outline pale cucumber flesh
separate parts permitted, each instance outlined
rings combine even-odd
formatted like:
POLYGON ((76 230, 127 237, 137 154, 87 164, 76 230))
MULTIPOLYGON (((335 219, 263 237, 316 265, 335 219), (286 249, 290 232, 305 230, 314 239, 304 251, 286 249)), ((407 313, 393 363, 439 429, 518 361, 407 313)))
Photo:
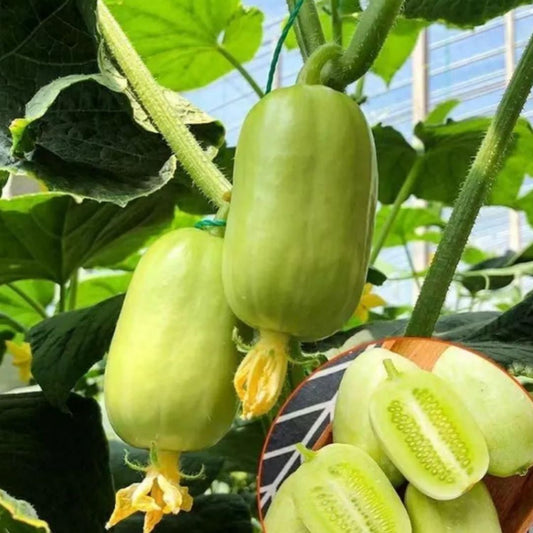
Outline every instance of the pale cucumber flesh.
POLYGON ((502 533, 496 509, 489 492, 481 481, 469 491, 456 499, 448 501, 437 501, 426 496, 411 485, 408 486, 405 497, 405 502, 413 528, 413 533, 502 533))
POLYGON ((353 446, 344 444, 331 444, 318 451, 315 457, 302 465, 298 471, 298 482, 295 486, 294 499, 298 513, 310 533, 411 533, 411 526, 407 513, 393 487, 373 459, 361 450, 353 446))
POLYGON ((391 460, 407 479, 421 491, 434 499, 445 500, 456 498, 464 493, 483 477, 488 468, 488 452, 484 437, 472 416, 452 390, 443 380, 428 372, 420 370, 402 374, 381 384, 371 398, 370 411, 372 425, 380 442, 391 460))
POLYGON ((407 358, 383 348, 373 348, 365 351, 356 357, 346 371, 341 382, 337 396, 332 426, 333 432, 333 442, 351 444, 361 448, 375 460, 394 486, 398 486, 404 481, 404 477, 389 459, 378 440, 371 425, 369 414, 370 398, 379 384, 386 380, 387 376, 383 363, 383 359, 391 359, 398 370, 403 371, 415 370, 419 367, 407 358))
POLYGON ((282 484, 275 495, 264 519, 265 533, 309 533, 309 531, 305 526, 299 517, 296 510, 292 495, 296 481, 296 473, 288 477, 282 484))
POLYGON ((461 399, 478 424, 487 442, 490 458, 488 472, 493 475, 503 477, 525 473, 533 463, 533 402, 525 390, 521 388, 511 376, 491 362, 473 353, 458 347, 450 347, 443 352, 434 367, 433 372, 443 378, 461 399))

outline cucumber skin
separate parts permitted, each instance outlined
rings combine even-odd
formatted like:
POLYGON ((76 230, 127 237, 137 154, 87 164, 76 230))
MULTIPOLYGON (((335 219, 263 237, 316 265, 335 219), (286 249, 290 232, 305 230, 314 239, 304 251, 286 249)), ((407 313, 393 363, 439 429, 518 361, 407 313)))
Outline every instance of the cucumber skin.
POLYGON ((400 485, 406 480, 390 460, 376 437, 370 421, 369 412, 370 397, 378 384, 386 380, 387 376, 383 363, 383 359, 391 359, 399 371, 406 371, 413 369, 419 369, 417 365, 408 359, 389 350, 381 348, 372 348, 358 355, 345 372, 339 388, 332 425, 334 442, 354 445, 362 449, 374 459, 395 487, 400 485))
POLYGON ((265 533, 309 533, 309 531, 305 526, 297 513, 292 494, 297 480, 297 476, 298 472, 295 472, 284 481, 276 493, 264 519, 265 533))
POLYGON ((232 194, 224 244, 223 279, 227 298, 231 308, 240 319, 254 328, 287 333, 301 340, 311 341, 326 337, 341 328, 357 307, 365 281, 372 238, 377 192, 377 167, 373 137, 363 114, 355 102, 345 95, 324 86, 299 85, 273 91, 252 108, 243 125, 236 150, 232 194))
POLYGON ((405 502, 413 528, 413 533, 502 533, 498 516, 488 489, 481 481, 473 487, 470 491, 455 500, 447 501, 441 501, 433 500, 419 491, 414 486, 409 485, 406 491, 405 502))
POLYGON ((443 352, 433 368, 434 373, 447 381, 466 406, 482 430, 488 445, 490 458, 488 472, 494 476, 507 477, 517 474, 524 474, 533 463, 533 402, 527 392, 510 376, 496 365, 473 353, 458 347, 450 347, 443 352))
POLYGON ((237 404, 232 382, 238 361, 238 354, 232 340, 232 332, 237 320, 225 301, 221 276, 222 240, 198 229, 187 228, 169 232, 156 241, 140 260, 130 284, 110 347, 105 374, 105 404, 112 427, 124 441, 135 447, 150 448, 152 444, 162 450, 181 451, 202 449, 213 445, 229 430, 236 412, 237 404))
MULTIPOLYGON (((330 444, 317 451, 314 458, 304 463, 296 472, 297 476, 294 485, 293 496, 297 511, 305 525, 311 533, 339 533, 338 524, 320 512, 318 508, 320 501, 313 502, 312 497, 313 490, 317 487, 326 486, 331 490, 329 483, 331 479, 329 468, 349 463, 357 469, 360 475, 366 477, 365 482, 372 485, 379 499, 376 505, 385 515, 384 506, 394 517, 395 524, 394 533, 413 533, 408 515, 398 495, 375 461, 362 450, 354 446, 346 444, 330 444)), ((352 497, 357 498, 357 491, 350 492, 352 497)))

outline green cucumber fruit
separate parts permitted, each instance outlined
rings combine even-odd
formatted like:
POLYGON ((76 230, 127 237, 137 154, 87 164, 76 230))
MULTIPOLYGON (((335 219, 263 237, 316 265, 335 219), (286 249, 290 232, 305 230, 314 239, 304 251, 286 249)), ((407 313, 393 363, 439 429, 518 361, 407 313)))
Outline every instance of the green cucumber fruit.
POLYGON ((390 359, 384 361, 389 378, 376 388, 370 402, 370 415, 372 426, 387 455, 404 476, 424 494, 438 500, 447 500, 459 497, 481 479, 487 471, 489 458, 486 442, 477 424, 462 402, 445 381, 432 373, 421 370, 399 373, 390 359))
POLYGON ((231 337, 237 320, 225 301, 221 277, 222 239, 197 229, 187 228, 167 233, 155 242, 140 260, 128 289, 109 351, 105 376, 105 403, 112 427, 123 440, 135 447, 174 451, 202 449, 215 444, 229 429, 235 416, 237 405, 232 379, 238 363, 238 354, 231 337))
POLYGON ((448 501, 439 501, 431 499, 416 489, 413 485, 409 485, 406 491, 405 502, 413 528, 413 533, 502 533, 497 512, 489 492, 484 483, 480 482, 463 495, 456 499, 448 501))
POLYGON ((377 165, 372 134, 358 105, 346 95, 324 86, 302 84, 273 91, 255 105, 245 119, 236 150, 231 200, 224 243, 223 272, 224 286, 229 305, 240 319, 256 329, 288 334, 300 340, 315 340, 326 337, 341 328, 357 307, 365 282, 372 238, 377 189, 377 165))
POLYGON ((509 375, 493 363, 467 350, 457 347, 449 347, 441 355, 434 367, 433 372, 445 380, 461 399, 477 422, 486 439, 490 458, 488 472, 493 475, 503 477, 526 473, 533 464, 533 401, 527 392, 509 375))
POLYGON ((383 364, 383 359, 391 359, 396 367, 401 371, 417 370, 418 366, 407 358, 383 348, 372 348, 358 355, 350 365, 343 376, 337 395, 332 426, 334 442, 354 445, 362 449, 374 459, 387 476, 394 486, 400 485, 404 480, 403 476, 390 460, 383 449, 374 433, 370 420, 369 411, 370 398, 378 385, 387 379, 387 374, 383 364))
POLYGON ((399 497, 385 475, 373 459, 357 447, 345 444, 330 444, 315 452, 303 451, 306 460, 298 470, 293 495, 297 511, 308 530, 312 533, 408 533, 412 531, 408 515, 399 497))
POLYGON ((309 531, 305 526, 297 513, 293 498, 294 487, 297 482, 298 471, 287 478, 282 484, 276 493, 268 510, 264 519, 265 533, 309 533, 309 531))

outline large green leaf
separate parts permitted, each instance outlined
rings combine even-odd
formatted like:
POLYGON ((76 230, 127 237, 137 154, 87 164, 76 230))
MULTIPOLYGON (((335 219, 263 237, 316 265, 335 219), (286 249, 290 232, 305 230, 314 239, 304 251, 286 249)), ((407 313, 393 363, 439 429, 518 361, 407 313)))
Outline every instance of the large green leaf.
POLYGON ((35 510, 29 503, 12 497, 4 491, 0 489, 0 531, 10 533, 51 533, 47 523, 39 519, 35 510))
MULTIPOLYGON (((176 516, 166 516, 158 526, 154 529, 154 533, 252 533, 253 529, 249 507, 240 495, 234 494, 209 494, 211 495, 200 496, 194 499, 194 503, 191 512, 181 512, 176 516)), ((116 525, 113 529, 113 533, 142 533, 143 516, 135 515, 116 525)))
POLYGON ((112 204, 86 200, 80 203, 70 196, 46 193, 18 197, 0 201, 0 283, 24 279, 46 279, 60 283, 66 282, 75 270, 82 266, 89 266, 114 264, 127 257, 141 246, 151 235, 156 234, 172 219, 177 192, 175 185, 172 181, 164 188, 149 196, 132 201, 124 208, 112 204))
MULTIPOLYGON (((429 237, 419 229, 433 227, 443 228, 445 224, 438 214, 428 208, 414 208, 404 207, 399 210, 394 223, 388 234, 384 247, 390 247, 403 245, 411 241, 419 240, 424 241, 428 240, 433 241, 433 233, 429 237)), ((382 227, 389 216, 392 209, 390 206, 383 206, 378 212, 376 216, 375 231, 374 235, 375 239, 380 235, 382 227)))
MULTIPOLYGON (((37 8, 29 2, 7 0, 0 5, 1 26, 11 29, 0 34, 0 175, 5 176, 5 169, 37 177, 45 182, 50 190, 63 191, 120 204, 159 188, 173 175, 174 169, 164 166, 171 154, 166 142, 152 128, 124 81, 106 61, 102 60, 103 75, 98 73, 96 34, 86 24, 78 9, 82 6, 88 15, 95 9, 95 0, 79 2, 72 0, 42 0, 37 8), (14 119, 20 119, 13 124, 14 148, 8 127, 14 119)), ((220 124, 203 115, 177 95, 168 93, 169 101, 197 136, 207 144, 220 144, 223 131, 220 124)), ((198 191, 192 188, 190 178, 177 171, 183 183, 183 196, 199 197, 198 191)))
MULTIPOLYGON (((16 0, 4 0, 0 6, 0 16, 4 30, 0 34, 0 100, 3 104, 0 108, 0 145, 9 146, 9 135, 7 128, 12 119, 23 115, 25 104, 41 86, 61 76, 97 72, 97 52, 96 43, 92 36, 85 31, 85 26, 74 1, 40 0, 37 5, 16 0)), ((88 0, 87 4, 97 5, 95 0, 88 0)))
POLYGON ((36 280, 28 280, 11 283, 13 284, 0 286, 0 312, 4 313, 26 327, 31 327, 43 318, 40 312, 25 299, 24 295, 35 302, 44 309, 52 303, 54 296, 54 284, 48 281, 36 280))
POLYGON ((109 346, 123 301, 123 295, 117 295, 92 307, 60 314, 42 322, 30 330, 29 338, 33 355, 32 374, 41 387, 49 402, 57 407, 64 408, 69 393, 79 379, 97 362, 103 357, 109 346))
POLYGON ((406 0, 404 8, 404 15, 411 18, 423 18, 429 21, 435 21, 439 20, 449 22, 458 25, 470 27, 480 25, 493 18, 501 15, 521 5, 531 4, 530 0, 464 0, 460 1, 444 0, 406 0))
POLYGON ((437 124, 441 124, 445 122, 445 120, 453 109, 458 105, 459 105, 460 101, 455 99, 451 99, 439 103, 430 111, 425 120, 425 124, 433 125, 437 124))
POLYGON ((65 414, 49 405, 41 393, 21 393, 23 394, 0 395, 0 485, 13 497, 30 502, 37 512, 40 518, 48 523, 53 533, 105 533, 104 525, 112 510, 113 498, 107 443, 102 429, 99 408, 95 401, 71 395, 67 403, 70 414, 65 414))
POLYGON ((110 9, 153 74, 162 85, 174 90, 185 90, 204 86, 230 71, 234 68, 233 62, 245 63, 253 58, 261 43, 263 15, 257 8, 244 8, 238 0, 153 0, 149 2, 142 0, 130 0, 126 2, 107 0, 110 9))
MULTIPOLYGON (((42 180, 50 190, 68 191, 79 196, 111 201, 123 206, 130 200, 161 188, 176 172, 175 162, 170 159, 170 151, 136 103, 131 101, 131 93, 124 92, 127 88, 126 82, 115 77, 94 74, 90 75, 73 75, 60 78, 41 88, 27 104, 24 117, 15 119, 10 128, 13 137, 12 156, 4 167, 16 172, 32 175, 42 180)), ((211 118, 192 107, 190 103, 171 92, 173 108, 186 123, 196 125, 196 131, 201 132, 210 143, 218 145, 223 137, 223 128, 211 118)))
POLYGON ((420 31, 427 25, 426 21, 407 19, 399 16, 396 22, 384 43, 383 47, 372 65, 371 70, 389 84, 398 70, 400 69, 411 54, 416 44, 420 31))
POLYGON ((117 273, 101 275, 101 274, 90 276, 79 283, 77 292, 76 305, 77 308, 83 308, 92 306, 102 301, 112 297, 126 292, 132 277, 132 272, 117 272, 117 273))
POLYGON ((412 146, 408 143, 401 133, 390 126, 383 126, 380 123, 372 128, 376 149, 378 165, 379 181, 378 197, 380 202, 384 204, 390 204, 394 202, 417 157, 416 152, 412 146))
MULTIPOLYGON (((444 202, 449 205, 453 203, 466 176, 485 133, 490 123, 489 118, 472 118, 460 121, 449 120, 444 124, 435 124, 419 123, 415 128, 415 133, 424 143, 425 153, 418 168, 418 176, 413 191, 419 198, 444 202)), ((498 205, 505 205, 513 207, 517 205, 517 197, 526 174, 533 175, 533 159, 529 156, 533 151, 533 132, 528 122, 524 119, 519 119, 513 134, 514 140, 504 165, 497 177, 487 203, 498 205)))
POLYGON ((496 290, 504 287, 510 284, 514 280, 514 275, 487 275, 482 272, 477 274, 478 271, 498 269, 502 269, 512 265, 515 254, 512 252, 508 252, 501 256, 486 259, 474 265, 468 270, 460 275, 460 279, 462 284, 470 293, 474 294, 481 290, 496 290))

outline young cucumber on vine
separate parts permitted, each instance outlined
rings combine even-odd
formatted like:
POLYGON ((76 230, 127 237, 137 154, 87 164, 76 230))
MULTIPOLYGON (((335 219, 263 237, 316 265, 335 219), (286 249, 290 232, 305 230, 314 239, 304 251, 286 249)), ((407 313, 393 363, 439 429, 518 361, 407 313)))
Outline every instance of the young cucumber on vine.
POLYGON ((377 167, 373 137, 364 116, 356 103, 346 95, 321 85, 312 85, 316 80, 310 67, 319 72, 327 55, 316 64, 308 62, 298 85, 273 91, 256 104, 245 119, 236 149, 233 188, 225 238, 223 260, 223 282, 228 303, 238 318, 258 331, 257 341, 241 363, 234 380, 237 393, 242 402, 243 418, 250 418, 267 413, 275 404, 283 385, 288 365, 290 340, 311 341, 327 337, 342 327, 357 307, 366 278, 377 193, 377 167))
POLYGON ((126 296, 109 352, 105 374, 105 404, 112 427, 124 441, 135 447, 150 449, 151 464, 147 467, 145 479, 117 492, 115 509, 107 528, 138 511, 146 512, 143 533, 149 533, 166 514, 191 510, 192 498, 180 483, 179 458, 181 452, 206 448, 215 444, 230 429, 238 405, 231 382, 237 365, 237 351, 231 339, 236 320, 225 300, 221 279, 222 239, 198 229, 188 228, 167 233, 152 245, 138 264, 126 296))

